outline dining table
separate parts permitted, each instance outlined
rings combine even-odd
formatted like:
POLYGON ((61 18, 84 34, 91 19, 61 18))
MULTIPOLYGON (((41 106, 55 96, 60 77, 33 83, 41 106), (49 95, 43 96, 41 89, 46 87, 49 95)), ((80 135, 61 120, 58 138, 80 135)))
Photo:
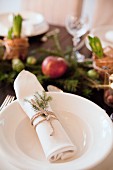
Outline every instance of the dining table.
MULTIPOLYGON (((46 49, 50 47, 52 48, 53 44, 51 40, 45 42, 41 41, 41 38, 48 32, 55 31, 53 30, 58 30, 59 32, 59 41, 61 45, 62 49, 66 50, 66 47, 73 44, 72 40, 72 36, 68 33, 65 27, 61 26, 49 25, 49 30, 45 33, 43 34, 30 37, 29 36, 29 40, 30 46, 29 51, 32 51, 39 47, 46 48, 46 49)), ((107 105, 104 101, 104 90, 94 89, 93 90, 93 94, 88 99, 95 103, 103 109, 104 109, 109 116, 113 113, 113 108, 107 105)), ((15 96, 15 100, 16 98, 13 86, 12 84, 7 84, 1 83, 0 86, 0 105, 2 104, 4 100, 7 95, 11 95, 15 96)), ((83 45, 82 46, 79 50, 81 53, 85 55, 85 57, 91 58, 91 51, 88 49, 87 48, 84 41, 83 45)), ((81 38, 81 41, 85 40, 83 39, 85 38, 81 38)), ((37 52, 37 56, 38 58, 38 54, 37 52)))
MULTIPOLYGON (((80 136, 84 135, 84 139, 88 136, 88 142, 84 143, 86 139, 84 140, 83 144, 86 148, 82 151, 85 152, 87 148, 88 147, 88 151, 92 151, 96 153, 96 159, 98 159, 98 148, 96 152, 95 146, 99 143, 100 151, 107 150, 107 146, 103 149, 100 145, 106 145, 106 139, 104 144, 103 137, 101 138, 101 135, 104 136, 107 140, 111 142, 111 146, 108 141, 108 149, 110 145, 112 148, 112 143, 111 141, 112 135, 106 131, 103 133, 99 132, 99 129, 102 130, 104 126, 107 130, 106 122, 103 121, 102 125, 102 129, 97 126, 101 126, 101 117, 103 113, 106 113, 103 115, 105 119, 106 118, 110 125, 112 131, 112 123, 110 119, 108 118, 112 115, 113 111, 113 108, 107 105, 104 101, 104 89, 101 89, 93 88, 90 96, 84 97, 80 92, 81 96, 80 99, 78 93, 74 92, 73 93, 75 98, 75 94, 78 98, 77 103, 79 100, 84 102, 87 103, 87 100, 84 100, 84 98, 88 99, 89 101, 88 100, 89 105, 87 104, 85 112, 87 115, 87 110, 89 110, 89 114, 88 112, 89 117, 88 121, 92 121, 86 127, 84 123, 88 117, 86 116, 88 115, 83 116, 78 110, 78 119, 77 117, 78 122, 76 123, 73 120, 72 123, 73 125, 77 124, 76 125, 78 134, 78 137, 80 134, 80 136), (90 131, 89 129, 88 129, 91 126, 97 127, 95 128, 91 128, 95 130, 90 133, 95 132, 94 139, 93 141, 92 139, 92 134, 90 139, 89 137, 90 131), (85 117, 85 121, 79 121, 79 116, 84 117, 85 117), (89 150, 88 144, 91 144, 92 148, 90 149, 89 150), (98 109, 100 112, 100 116, 98 120, 98 117, 98 109), (81 127, 79 132, 78 130, 78 126, 80 125, 81 127), (107 139, 106 135, 108 135, 110 139, 107 139), (91 116, 90 111, 92 111, 92 115, 91 116), (97 119, 95 119, 95 114, 97 117, 97 119), (101 133, 101 134, 99 138, 99 133, 101 133), (83 127, 83 132, 81 130, 83 127), (94 107, 94 110, 91 109, 94 107), (83 97, 82 101, 81 97, 83 97), (100 137, 101 139, 99 142, 100 137), (81 124, 79 123, 82 122, 81 124), (86 137, 85 135, 86 132, 86 137)), ((32 136, 29 136, 29 138, 24 134, 27 134, 25 130, 21 129, 26 126, 27 127, 24 123, 17 126, 16 126, 15 122, 19 120, 20 121, 22 115, 18 114, 22 110, 18 109, 18 102, 16 100, 16 93, 14 89, 14 83, 0 82, 0 106, 3 103, 7 95, 10 95, 15 97, 15 101, 11 104, 17 107, 17 113, 16 111, 12 112, 13 111, 9 109, 9 112, 8 113, 9 119, 6 120, 9 122, 7 127, 10 127, 12 116, 9 115, 15 114, 14 119, 12 125, 14 122, 14 126, 12 126, 12 129, 16 128, 16 132, 15 131, 11 134, 13 137, 10 136, 10 129, 1 131, 1 134, 6 133, 5 136, 9 136, 6 138, 10 141, 10 139, 15 139, 10 142, 11 143, 14 153, 8 154, 9 157, 5 157, 3 154, 3 162, 2 160, 2 156, 0 159, 1 163, 0 170, 3 163, 4 170, 5 169, 12 169, 16 170, 16 168, 21 167, 21 165, 24 167, 24 162, 22 165, 21 162, 21 154, 16 153, 17 155, 15 156, 16 149, 17 145, 22 149, 22 156, 24 151, 25 151, 24 155, 28 153, 27 157, 27 160, 25 156, 25 164, 28 168, 29 163, 35 167, 29 160, 30 156, 30 151, 29 154, 24 148, 23 150, 24 147, 29 149, 30 147, 28 146, 32 146, 31 151, 33 148, 35 154, 35 144, 33 143, 29 145, 29 139, 30 141, 32 136), (6 160, 7 164, 4 163, 4 160, 6 160), (14 161, 14 164, 11 163, 11 161, 14 161), (20 147, 20 144, 22 144, 22 147, 20 147), (18 158, 16 161, 15 157, 18 158), (18 140, 21 138, 23 140, 18 140), (23 135, 23 138, 20 137, 23 135), (23 131, 22 135, 21 131, 23 131), (17 133, 18 135, 14 135, 17 133), (21 141, 24 140, 25 142, 21 141), (20 165, 18 166, 15 165, 20 165)), ((52 40, 48 38, 48 36, 57 32, 58 34, 59 42, 61 46, 62 50, 66 51, 67 47, 72 47, 73 49, 73 39, 72 35, 69 34, 65 26, 51 25, 49 25, 49 29, 45 32, 44 33, 28 37, 29 43, 28 56, 35 56, 37 59, 41 57, 41 53, 36 49, 49 49, 54 50, 55 45, 52 40)), ((78 45, 78 51, 85 56, 85 58, 91 59, 92 55, 92 53, 86 46, 86 38, 89 32, 89 30, 87 33, 80 38, 80 41, 78 45)), ((111 169, 112 159, 113 152, 111 151, 105 161, 102 162, 97 160, 97 170, 108 167, 111 169)), ((51 84, 45 84, 43 87, 46 92, 48 90, 47 86, 50 85, 54 85, 54 79, 52 79, 51 84)), ((87 156, 87 152, 86 155, 81 156, 81 158, 77 160, 82 160, 82 158, 87 158, 86 162, 89 164, 89 159, 90 155, 90 153, 88 158, 87 156)), ((83 104, 83 108, 81 107, 82 103, 80 102, 78 109, 82 110, 82 113, 84 113, 84 108, 85 104, 83 104)), ((68 103, 69 105, 71 99, 72 98, 68 99, 68 95, 70 96, 70 94, 66 94, 67 95, 67 100, 65 97, 65 101, 69 101, 68 103)), ((68 113, 70 118, 70 113, 66 112, 67 114, 65 118, 66 122, 68 123, 68 113)), ((74 165, 74 161, 72 161, 74 166, 70 166, 70 162, 69 161, 69 166, 73 168, 77 164, 76 159, 74 165)), ((37 169, 40 169, 40 165, 42 167, 43 162, 40 157, 39 161, 41 160, 41 164, 39 163, 39 168, 37 169)), ((68 169, 67 167, 68 163, 66 161, 66 167, 63 163, 62 166, 64 165, 64 168, 68 169)), ((72 127, 71 131, 75 134, 76 134, 76 130, 73 131, 73 127, 72 127)), ((75 107, 73 100, 70 105, 75 107)), ((60 89, 64 92, 69 93, 69 91, 64 91, 64 89, 60 89)), ((31 157, 34 162, 35 160, 35 156, 31 157)), ((72 115, 71 119, 75 120, 72 113, 72 115)), ((60 106, 62 109, 62 102, 60 102, 60 106)), ((54 163, 53 165, 52 163, 50 169, 52 169, 51 167, 54 167, 54 163)), ((7 113, 7 109, 8 108, 4 109, 2 113, 5 111, 5 109, 7 113)), ((2 122, 4 127, 4 122, 1 121, 1 125, 2 124, 2 122)), ((70 121, 69 126, 71 127, 71 121, 70 121)), ((57 166, 57 164, 56 163, 55 165, 55 170, 57 166)), ((28 119, 23 119, 23 116, 22 119, 26 121, 28 119)), ((79 139, 77 143, 81 142, 79 139)), ((80 150, 82 150, 82 148, 80 145, 80 150)), ((99 157, 103 157, 104 153, 103 155, 99 154, 102 155, 99 157)), ((92 168, 90 169, 94 170, 95 170, 95 166, 94 169, 92 168)), ((1 40, 4 37, 0 37, 1 40)), ((22 158, 22 163, 24 159, 24 158, 22 158)), ((47 164, 48 166, 47 170, 48 168, 49 170, 49 165, 47 164)), ((92 162, 95 158, 93 157, 92 162)), ((40 154, 40 149, 38 151, 40 154)), ((35 133, 32 134, 35 136, 35 133)), ((9 107, 10 108, 11 105, 9 105, 9 107)), ((1 120, 5 121, 3 119, 3 118, 1 120)), ((2 141, 1 139, 1 143, 2 145, 2 141)), ((3 143, 3 147, 5 146, 3 143)), ((83 154, 82 152, 79 154, 83 154)), ((68 125, 67 123, 66 126, 68 126, 68 125)), ((24 82, 23 79, 22 82, 24 82)), ((80 139, 82 139, 81 136, 80 139)), ((83 85, 84 87, 84 82, 83 85)), ((59 107, 59 102, 58 105, 59 107)), ((57 103, 56 106, 57 108, 57 103)), ((28 124, 29 126, 29 121, 28 124)), ((31 134, 33 133, 28 133, 31 134)), ((72 135, 75 136, 77 135, 72 135)), ((46 168, 46 163, 45 166, 46 168)))

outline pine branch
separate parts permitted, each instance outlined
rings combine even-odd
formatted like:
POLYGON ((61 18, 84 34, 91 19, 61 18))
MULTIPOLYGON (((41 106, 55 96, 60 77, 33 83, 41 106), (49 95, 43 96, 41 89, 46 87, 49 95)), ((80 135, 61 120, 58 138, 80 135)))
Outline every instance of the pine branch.
POLYGON ((41 48, 37 51, 44 53, 43 54, 49 55, 58 56, 62 57, 62 53, 59 52, 59 51, 48 49, 41 48))
POLYGON ((63 52, 58 38, 58 34, 54 34, 53 38, 56 48, 56 50, 60 53, 63 58, 64 56, 64 52, 63 52))
POLYGON ((47 96, 47 94, 45 92, 45 90, 42 94, 42 95, 37 92, 36 91, 36 95, 35 93, 33 100, 32 98, 31 101, 30 101, 26 99, 24 100, 30 103, 34 109, 35 111, 39 111, 37 110, 42 111, 43 111, 47 109, 49 101, 53 100, 52 99, 52 97, 51 96, 47 96))

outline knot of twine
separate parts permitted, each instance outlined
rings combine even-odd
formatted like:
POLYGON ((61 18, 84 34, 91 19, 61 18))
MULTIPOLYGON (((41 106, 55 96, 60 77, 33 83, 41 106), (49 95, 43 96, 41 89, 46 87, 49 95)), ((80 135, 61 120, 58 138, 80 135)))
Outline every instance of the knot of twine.
POLYGON ((32 125, 36 128, 39 124, 45 121, 49 121, 50 125, 52 129, 52 131, 50 135, 51 136, 53 136, 54 132, 54 128, 52 124, 52 120, 54 119, 58 120, 56 116, 53 112, 46 110, 43 109, 39 107, 39 105, 32 99, 31 98, 31 102, 34 106, 38 107, 39 111, 39 112, 36 113, 31 119, 31 125, 32 125), (34 120, 39 117, 42 117, 43 119, 39 121, 39 122, 34 125, 33 124, 34 120))

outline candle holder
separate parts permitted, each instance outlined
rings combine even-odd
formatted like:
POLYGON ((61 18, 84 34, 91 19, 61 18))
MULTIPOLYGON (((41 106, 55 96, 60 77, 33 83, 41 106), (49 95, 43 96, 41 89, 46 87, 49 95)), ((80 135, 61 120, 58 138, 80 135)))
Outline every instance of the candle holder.
POLYGON ((94 54, 93 56, 93 67, 96 71, 97 69, 97 71, 102 78, 104 78, 107 73, 112 74, 113 72, 113 58, 108 56, 106 56, 102 58, 98 59, 100 58, 97 58, 94 54))
POLYGON ((113 107, 113 74, 109 75, 108 73, 107 78, 107 79, 105 77, 105 81, 106 79, 107 81, 106 84, 108 81, 109 87, 105 89, 104 90, 104 101, 108 106, 113 107))
POLYGON ((4 45, 6 49, 4 55, 3 59, 11 60, 11 59, 15 58, 19 58, 23 60, 26 58, 28 51, 29 44, 28 42, 28 38, 23 38, 23 37, 21 38, 16 38, 10 39, 4 38, 4 45))

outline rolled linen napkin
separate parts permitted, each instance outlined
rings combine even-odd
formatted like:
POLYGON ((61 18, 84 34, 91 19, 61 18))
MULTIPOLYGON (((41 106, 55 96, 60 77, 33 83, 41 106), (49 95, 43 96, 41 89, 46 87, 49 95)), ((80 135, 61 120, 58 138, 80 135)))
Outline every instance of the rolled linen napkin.
MULTIPOLYGON (((46 157, 50 162, 54 162, 58 160, 64 160, 70 158, 74 156, 77 149, 72 143, 58 120, 59 119, 52 119, 52 126, 51 128, 51 125, 49 121, 47 121, 47 120, 40 123, 38 122, 43 118, 40 116, 34 120, 33 123, 34 127, 37 123, 39 123, 36 127, 36 132, 38 136, 44 152, 46 157), (52 127, 55 129, 54 130, 54 134, 51 136, 52 127)), ((25 99, 29 99, 27 100, 33 99, 34 94, 37 92, 41 94, 44 90, 43 88, 37 79, 36 76, 31 73, 27 71, 24 70, 20 72, 16 79, 14 83, 14 87, 18 102, 19 102, 22 108, 30 119, 32 119, 37 112, 32 108, 30 103, 25 101, 25 99)), ((52 111, 50 107, 50 105, 48 109, 50 111, 52 111)))

